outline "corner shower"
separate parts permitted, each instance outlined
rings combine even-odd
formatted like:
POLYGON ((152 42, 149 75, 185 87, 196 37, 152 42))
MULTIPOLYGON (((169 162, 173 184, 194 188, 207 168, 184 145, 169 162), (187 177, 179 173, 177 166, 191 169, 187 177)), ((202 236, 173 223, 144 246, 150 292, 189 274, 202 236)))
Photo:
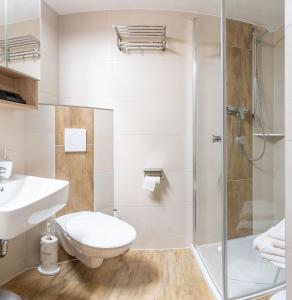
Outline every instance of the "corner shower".
MULTIPOLYGON (((230 0, 218 1, 223 9, 214 14, 221 17, 211 17, 208 22, 212 36, 204 35, 203 28, 204 19, 197 18, 193 24, 194 40, 193 50, 194 74, 195 129, 194 174, 195 189, 194 204, 194 251, 209 282, 219 299, 252 299, 282 288, 285 283, 285 272, 262 258, 253 247, 253 239, 284 218, 284 117, 284 65, 283 8, 283 1, 274 0, 275 10, 278 24, 266 25, 270 20, 262 19, 255 19, 256 14, 249 16, 246 1, 239 1, 236 5, 230 0), (207 78, 205 74, 211 71, 213 76, 207 78)), ((261 8, 261 1, 255 0, 253 4, 255 10, 261 8)))

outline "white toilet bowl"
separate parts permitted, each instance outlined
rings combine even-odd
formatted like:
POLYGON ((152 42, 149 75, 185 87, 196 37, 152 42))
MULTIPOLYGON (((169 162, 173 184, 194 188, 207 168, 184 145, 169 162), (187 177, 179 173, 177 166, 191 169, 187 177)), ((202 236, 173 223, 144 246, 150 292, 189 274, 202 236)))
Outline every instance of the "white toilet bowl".
POLYGON ((136 237, 136 232, 134 228, 125 222, 114 217, 98 212, 83 211, 74 213, 67 214, 56 219, 57 233, 63 247, 67 253, 79 259, 83 263, 90 268, 98 268, 102 263, 104 258, 111 258, 122 254, 126 252, 134 241, 136 237))

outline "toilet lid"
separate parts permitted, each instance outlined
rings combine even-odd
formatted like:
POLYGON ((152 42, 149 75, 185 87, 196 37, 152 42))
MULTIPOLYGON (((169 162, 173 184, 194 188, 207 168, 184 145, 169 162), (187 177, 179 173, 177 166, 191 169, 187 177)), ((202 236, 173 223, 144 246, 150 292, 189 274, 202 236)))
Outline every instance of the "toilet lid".
POLYGON ((66 231, 69 236, 73 239, 81 244, 91 247, 100 248, 116 248, 128 245, 134 241, 136 237, 136 232, 134 228, 125 222, 113 217, 98 212, 94 213, 83 214, 75 217, 71 219, 66 222, 66 231))

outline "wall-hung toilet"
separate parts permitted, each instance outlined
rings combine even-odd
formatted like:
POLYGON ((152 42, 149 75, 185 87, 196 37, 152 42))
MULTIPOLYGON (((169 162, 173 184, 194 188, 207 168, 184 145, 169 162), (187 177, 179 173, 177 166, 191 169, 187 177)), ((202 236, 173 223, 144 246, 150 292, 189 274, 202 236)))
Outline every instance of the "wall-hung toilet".
POLYGON ((59 238, 63 247, 67 253, 79 259, 83 263, 90 268, 96 268, 100 266, 105 258, 111 258, 122 254, 126 252, 134 241, 136 237, 136 231, 132 226, 117 218, 98 212, 83 211, 74 213, 67 214, 56 219, 56 227, 59 238))

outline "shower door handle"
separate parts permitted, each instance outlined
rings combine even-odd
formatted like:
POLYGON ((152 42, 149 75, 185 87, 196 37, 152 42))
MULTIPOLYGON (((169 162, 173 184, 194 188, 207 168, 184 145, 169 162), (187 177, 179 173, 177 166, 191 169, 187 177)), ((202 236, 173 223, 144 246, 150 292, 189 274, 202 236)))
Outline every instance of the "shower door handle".
POLYGON ((222 137, 219 135, 212 135, 212 143, 218 143, 222 141, 222 137))

